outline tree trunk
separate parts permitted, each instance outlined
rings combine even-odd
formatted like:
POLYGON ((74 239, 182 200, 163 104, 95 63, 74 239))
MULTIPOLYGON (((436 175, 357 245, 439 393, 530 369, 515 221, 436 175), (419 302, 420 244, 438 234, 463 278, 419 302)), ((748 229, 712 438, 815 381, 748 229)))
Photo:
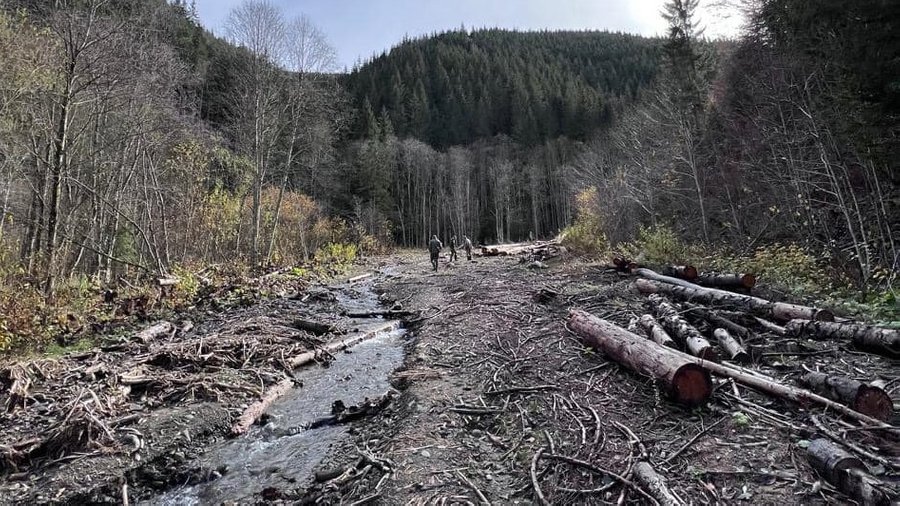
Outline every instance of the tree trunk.
POLYGON ((681 506, 683 503, 671 493, 667 485, 665 478, 658 474, 648 462, 644 461, 640 461, 634 465, 632 472, 636 482, 640 484, 650 495, 658 501, 661 506, 681 506))
POLYGON ((706 321, 714 326, 728 330, 729 332, 742 338, 749 337, 750 333, 747 328, 721 316, 718 315, 711 311, 692 304, 686 303, 685 305, 689 310, 688 314, 692 314, 706 321))
POLYGON ((795 319, 788 322, 785 328, 787 334, 796 337, 809 337, 817 339, 849 340, 858 348, 888 357, 896 358, 900 357, 900 330, 883 328, 857 324, 849 324, 815 321, 811 321, 804 319, 795 319))
POLYGON ((663 275, 670 276, 690 281, 696 280, 698 276, 698 271, 694 266, 686 265, 681 266, 668 266, 663 269, 663 275))
POLYGON ((293 379, 286 378, 271 387, 260 400, 254 403, 247 408, 245 410, 234 424, 231 430, 232 435, 239 435, 245 433, 265 412, 276 400, 290 391, 293 387, 293 379))
POLYGON ((690 357, 675 350, 661 346, 651 341, 636 335, 607 321, 600 319, 580 310, 571 310, 569 316, 569 327, 582 337, 588 345, 602 352, 613 360, 639 373, 652 377, 664 384, 670 394, 676 401, 688 405, 699 405, 707 402, 712 392, 712 382, 708 372, 698 365, 690 362, 690 357))
POLYGON ((674 278, 670 278, 653 273, 653 277, 646 275, 647 269, 637 269, 641 275, 651 279, 637 279, 635 284, 639 291, 646 294, 663 293, 685 301, 702 303, 708 305, 722 307, 729 307, 766 317, 772 317, 785 321, 793 319, 807 319, 821 321, 834 321, 833 313, 827 310, 785 303, 773 302, 753 296, 743 295, 711 288, 705 288, 674 278))
POLYGON ((813 391, 828 398, 839 401, 856 411, 884 421, 889 420, 893 414, 893 405, 890 396, 880 387, 866 384, 849 378, 828 375, 816 372, 812 372, 801 377, 800 382, 813 391))
POLYGON ((681 316, 676 308, 658 296, 651 296, 650 300, 663 324, 668 331, 679 338, 686 348, 692 355, 708 360, 714 361, 718 359, 711 345, 700 333, 697 329, 692 326, 681 316))
MULTIPOLYGON (((360 333, 340 340, 329 343, 321 349, 328 353, 333 353, 348 348, 364 341, 385 333, 391 332, 400 328, 400 323, 395 321, 387 323, 369 331, 360 333)), ((313 350, 298 355, 289 359, 288 363, 291 368, 296 368, 312 362, 321 355, 320 350, 313 350)))
POLYGON ((652 315, 646 314, 639 319, 640 324, 649 335, 650 338, 656 343, 670 348, 677 349, 677 345, 674 341, 652 315))
POLYGON ((819 474, 840 491, 864 506, 887 506, 892 502, 887 494, 880 489, 878 481, 868 474, 868 470, 864 463, 838 446, 825 439, 817 439, 810 442, 807 456, 809 463, 819 474))
POLYGON ((714 334, 720 346, 727 354, 732 361, 743 363, 749 362, 749 355, 743 347, 726 329, 720 328, 715 328, 714 334))
POLYGON ((752 274, 747 273, 739 274, 719 274, 705 273, 699 275, 696 279, 696 283, 701 286, 730 289, 751 289, 755 287, 756 283, 756 277, 752 274))

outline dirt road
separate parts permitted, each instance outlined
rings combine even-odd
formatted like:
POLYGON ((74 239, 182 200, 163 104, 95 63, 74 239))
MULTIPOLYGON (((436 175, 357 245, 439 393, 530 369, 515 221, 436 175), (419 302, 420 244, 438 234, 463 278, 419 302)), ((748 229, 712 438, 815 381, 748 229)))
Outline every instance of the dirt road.
MULTIPOLYGON (((819 480, 806 461, 806 444, 815 431, 809 414, 828 428, 843 428, 837 420, 815 409, 787 404, 724 381, 718 384, 711 404, 690 410, 670 402, 652 380, 638 376, 588 349, 564 326, 567 310, 576 306, 625 326, 646 310, 646 299, 633 290, 631 278, 600 266, 569 261, 534 270, 510 257, 485 258, 443 266, 432 274, 427 256, 406 254, 372 261, 364 270, 377 274, 363 283, 302 292, 221 315, 178 340, 180 367, 165 364, 165 387, 180 394, 163 396, 155 410, 131 397, 138 420, 127 426, 146 436, 145 446, 126 450, 133 440, 114 423, 79 426, 86 430, 112 429, 117 440, 77 448, 51 460, 24 459, 7 464, 0 487, 6 502, 121 502, 124 496, 151 504, 267 503, 372 504, 615 504, 653 503, 633 483, 630 471, 638 460, 648 460, 666 478, 673 493, 686 503, 812 504, 847 501, 819 480), (406 334, 385 338, 335 356, 329 367, 293 373, 294 389, 250 434, 234 439, 225 437, 232 422, 264 390, 243 376, 258 376, 257 385, 271 386, 284 376, 284 357, 322 344, 288 329, 296 318, 332 314, 335 325, 363 325, 337 316, 349 306, 371 309, 375 303, 409 312, 406 334), (393 389, 390 404, 350 423, 309 430, 309 422, 324 416, 334 400, 353 405, 388 389, 388 378, 393 389), (177 376, 191 369, 211 373, 187 399, 177 376), (237 364, 219 363, 213 370, 198 363, 203 336, 212 343, 207 355, 232 358, 237 364), (223 371, 237 376, 223 382, 223 371)), ((878 376, 896 387, 896 362, 869 355, 838 353, 835 343, 808 343, 799 355, 769 356, 760 363, 767 374, 787 377, 806 367, 878 376)), ((895 463, 900 449, 885 439, 854 432, 857 441, 895 463)), ((7 420, 4 425, 17 433, 3 439, 7 461, 20 443, 36 430, 7 420)), ((887 481, 898 480, 896 468, 872 468, 887 481)), ((769 343, 768 335, 759 334, 756 343, 769 343)))

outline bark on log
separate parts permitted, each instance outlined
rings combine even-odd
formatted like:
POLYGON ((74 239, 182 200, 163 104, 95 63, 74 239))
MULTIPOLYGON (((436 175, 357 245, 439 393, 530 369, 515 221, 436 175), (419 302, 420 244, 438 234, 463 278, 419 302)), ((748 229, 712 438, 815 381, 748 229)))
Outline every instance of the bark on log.
POLYGON ((755 275, 747 273, 737 274, 702 273, 696 279, 696 283, 701 286, 728 289, 751 289, 755 287, 757 281, 755 275))
POLYGON ((147 343, 151 341, 162 337, 173 332, 175 328, 173 324, 167 321, 163 321, 140 331, 134 335, 134 339, 142 343, 147 343))
POLYGON ((768 331, 780 336, 786 335, 786 329, 783 327, 762 318, 757 317, 753 317, 757 323, 768 331))
POLYGON ((726 329, 720 328, 716 328, 714 331, 714 335, 720 346, 727 354, 731 360, 741 363, 745 363, 749 361, 749 355, 743 347, 726 329))
POLYGON ((698 277, 698 272, 695 266, 688 265, 684 265, 680 266, 668 266, 663 269, 663 275, 674 277, 690 281, 695 281, 698 277))
POLYGON ((677 345, 674 341, 652 315, 646 314, 639 319, 640 324, 649 335, 652 340, 658 344, 675 349, 677 349, 677 345))
POLYGON ((880 483, 870 475, 864 463, 838 446, 825 439, 817 439, 810 442, 807 455, 809 463, 819 474, 840 491, 864 506, 887 506, 892 502, 888 494, 881 490, 880 483))
POLYGON ((742 338, 746 338, 750 336, 749 330, 745 327, 715 313, 693 304, 686 303, 685 306, 689 309, 689 313, 698 317, 713 325, 715 327, 727 329, 732 334, 742 338))
POLYGON ((276 400, 290 391, 293 386, 293 380, 289 378, 285 378, 270 388, 260 400, 252 404, 245 410, 231 428, 232 435, 239 435, 245 433, 265 412, 276 400))
POLYGON ((707 305, 726 306, 753 313, 760 316, 776 318, 785 321, 793 319, 804 319, 822 321, 831 321, 835 318, 830 311, 822 309, 786 303, 773 302, 753 296, 738 294, 718 289, 701 287, 676 278, 662 276, 646 269, 639 269, 635 272, 648 279, 639 279, 635 281, 636 288, 643 293, 663 293, 688 302, 699 302, 707 305))
POLYGON ((314 361, 324 353, 333 353, 353 346, 366 340, 371 339, 381 334, 393 331, 399 329, 401 325, 400 322, 393 321, 384 324, 370 331, 364 332, 336 341, 326 344, 322 349, 305 352, 289 359, 287 364, 292 368, 296 368, 314 361))
POLYGON ((802 319, 796 319, 788 322, 785 328, 788 335, 796 337, 806 337, 818 339, 849 340, 859 349, 885 356, 895 358, 900 357, 900 330, 882 328, 857 324, 809 321, 802 319))
POLYGON ((861 382, 848 378, 827 375, 822 373, 813 372, 807 374, 800 378, 800 382, 814 392, 834 400, 839 401, 856 411, 884 421, 889 420, 893 414, 893 406, 891 398, 882 388, 872 385, 867 385, 861 382))
POLYGON ((697 329, 692 326, 682 317, 677 309, 660 297, 651 295, 650 299, 666 330, 678 337, 682 342, 687 350, 693 355, 708 360, 718 360, 715 352, 711 345, 702 335, 697 329))
POLYGON ((347 313, 346 316, 350 318, 355 318, 362 319, 383 317, 386 318, 403 318, 411 316, 416 313, 412 311, 400 310, 375 310, 377 311, 354 312, 347 313))
POLYGON ((318 336, 324 335, 330 333, 345 333, 333 325, 302 319, 297 319, 292 322, 292 326, 298 329, 312 334, 318 336))
POLYGON ((655 471, 649 463, 645 461, 640 461, 634 465, 632 472, 636 482, 642 486, 650 495, 658 501, 661 506, 679 506, 683 504, 669 489, 665 479, 655 471))
POLYGON ((639 373, 655 378, 665 385, 670 395, 678 402, 689 405, 698 405, 707 402, 712 392, 712 382, 708 372, 696 363, 691 363, 689 355, 659 345, 649 340, 636 335, 616 325, 579 310, 571 310, 569 316, 569 327, 581 336, 588 345, 602 352, 613 360, 639 373))

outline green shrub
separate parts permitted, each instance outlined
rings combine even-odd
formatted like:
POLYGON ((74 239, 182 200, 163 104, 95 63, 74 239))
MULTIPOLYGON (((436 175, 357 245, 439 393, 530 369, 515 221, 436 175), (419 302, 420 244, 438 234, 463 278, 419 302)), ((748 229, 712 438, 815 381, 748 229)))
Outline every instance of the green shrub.
POLYGON ((656 266, 678 264, 685 264, 698 265, 705 255, 703 249, 696 245, 690 245, 682 241, 672 229, 664 225, 658 225, 654 227, 640 226, 635 241, 618 244, 617 251, 624 257, 635 261, 641 264, 656 266))
POLYGON ((321 247, 316 251, 314 259, 314 264, 317 269, 328 272, 337 273, 345 271, 357 258, 358 250, 355 244, 335 243, 330 243, 321 247))
POLYGON ((590 187, 580 192, 576 198, 576 217, 575 222, 563 231, 560 238, 564 246, 576 254, 591 256, 598 256, 608 251, 608 242, 603 229, 603 222, 598 193, 596 187, 590 187))

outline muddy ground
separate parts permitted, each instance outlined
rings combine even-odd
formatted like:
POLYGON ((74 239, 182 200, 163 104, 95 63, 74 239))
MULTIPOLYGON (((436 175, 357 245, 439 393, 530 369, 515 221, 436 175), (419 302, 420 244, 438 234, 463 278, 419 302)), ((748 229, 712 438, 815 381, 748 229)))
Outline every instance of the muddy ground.
MULTIPOLYGON (((898 441, 878 432, 848 431, 846 423, 820 409, 784 402, 718 379, 713 399, 706 407, 688 409, 672 403, 650 379, 639 376, 589 350, 564 325, 569 308, 581 308, 625 326, 648 309, 646 299, 632 288, 632 279, 603 266, 570 260, 551 262, 548 269, 532 269, 514 257, 483 258, 443 265, 433 274, 425 255, 404 254, 371 261, 359 271, 376 273, 372 279, 347 285, 282 290, 284 297, 262 300, 249 306, 193 316, 199 323, 190 330, 179 320, 170 334, 146 344, 123 337, 102 351, 0 366, 0 400, 9 411, 0 423, 0 503, 111 503, 184 504, 231 503, 406 504, 533 504, 541 494, 549 504, 650 504, 630 479, 631 468, 638 459, 649 460, 686 504, 847 504, 848 499, 820 480, 807 464, 805 446, 822 428, 843 435, 883 460, 866 462, 883 481, 897 484, 898 441), (266 418, 245 437, 261 441, 223 466, 205 458, 219 445, 234 445, 228 433, 236 417, 275 383, 293 375, 297 392, 304 390, 299 374, 285 365, 289 357, 322 346, 331 336, 316 337, 295 328, 298 317, 327 321, 351 332, 372 322, 340 316, 349 306, 369 307, 376 302, 412 313, 404 318, 409 333, 377 346, 403 346, 406 361, 389 377, 393 389, 388 406, 332 431, 298 428, 308 439, 291 440, 295 446, 315 443, 323 448, 312 456, 295 447, 279 457, 279 466, 257 466, 244 478, 241 459, 265 458, 267 450, 298 434, 266 418), (24 375, 30 380, 23 395, 16 397, 15 378, 24 375), (309 473, 286 473, 293 460, 309 473), (227 492, 196 496, 196 487, 227 492)), ((870 380, 881 379, 896 399, 900 378, 897 361, 857 352, 834 342, 791 341, 757 329, 751 342, 759 369, 789 383, 806 368, 870 380)), ((330 362, 337 383, 381 374, 343 356, 320 357, 319 369, 330 362)), ((289 409, 317 411, 321 409, 295 399, 289 409)), ((380 362, 384 357, 370 346, 363 358, 380 362)), ((337 389, 333 401, 355 402, 337 389)))

